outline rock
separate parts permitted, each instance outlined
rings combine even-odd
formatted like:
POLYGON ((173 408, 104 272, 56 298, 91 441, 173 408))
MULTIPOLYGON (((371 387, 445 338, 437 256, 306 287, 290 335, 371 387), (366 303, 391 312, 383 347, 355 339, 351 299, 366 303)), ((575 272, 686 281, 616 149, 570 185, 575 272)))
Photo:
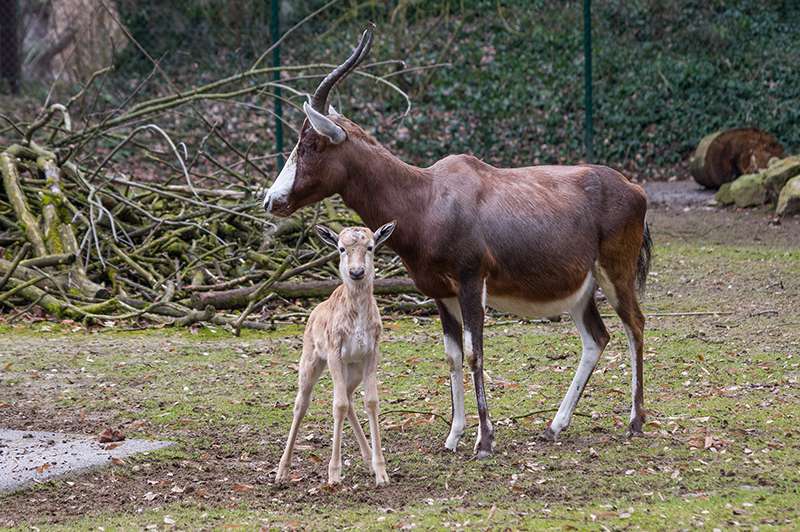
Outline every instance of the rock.
POLYGON ((788 181, 780 192, 776 212, 780 216, 785 216, 800 213, 800 176, 796 176, 788 181))
POLYGON ((730 191, 731 187, 731 182, 722 184, 716 193, 714 197, 717 202, 722 205, 729 205, 734 203, 734 199, 730 191))
POLYGON ((731 183, 730 192, 735 204, 739 207, 748 207, 761 205, 767 202, 768 198, 764 182, 764 173, 746 174, 741 176, 731 183))
POLYGON ((771 198, 777 198, 786 183, 792 178, 800 174, 800 156, 792 156, 784 159, 772 165, 763 171, 765 178, 765 185, 771 198))

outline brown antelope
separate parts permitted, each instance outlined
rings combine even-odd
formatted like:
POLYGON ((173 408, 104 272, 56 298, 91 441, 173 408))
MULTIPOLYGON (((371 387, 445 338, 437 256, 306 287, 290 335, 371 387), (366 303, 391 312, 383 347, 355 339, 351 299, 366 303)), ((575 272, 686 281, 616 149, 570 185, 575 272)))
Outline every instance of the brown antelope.
POLYGON ((554 418, 543 434, 552 441, 568 426, 577 403, 610 337, 595 304, 594 293, 598 283, 621 319, 629 341, 632 376, 632 403, 629 428, 631 434, 641 432, 644 422, 642 365, 644 318, 637 299, 637 286, 642 289, 649 269, 651 242, 645 220, 647 200, 643 189, 618 172, 602 165, 542 166, 507 169, 496 168, 470 155, 451 155, 424 169, 402 162, 356 124, 329 108, 326 102, 331 88, 357 66, 370 49, 372 33, 366 30, 353 54, 322 81, 309 103, 303 104, 306 116, 297 145, 263 201, 267 212, 286 217, 300 208, 337 193, 372 228, 391 218, 399 224, 388 244, 398 253, 419 290, 437 302, 444 335, 444 347, 450 367, 453 422, 445 446, 454 451, 465 429, 462 358, 465 354, 472 372, 480 426, 474 450, 480 458, 492 453, 494 437, 483 384, 483 325, 486 306, 528 317, 547 317, 569 312, 579 330, 583 347, 578 368, 554 418))
POLYGON ((308 408, 313 387, 327 364, 333 383, 333 414, 334 422, 332 452, 328 472, 328 482, 335 485, 341 481, 341 440, 344 418, 348 417, 364 461, 373 471, 378 486, 388 483, 381 443, 378 420, 378 397, 376 373, 378 361, 378 343, 382 328, 380 315, 372 290, 374 277, 373 256, 375 251, 391 235, 396 223, 390 222, 379 228, 374 234, 367 228, 346 228, 338 235, 327 227, 315 226, 322 241, 340 251, 339 271, 343 282, 328 299, 316 307, 309 317, 304 334, 303 349, 299 366, 299 384, 293 412, 293 420, 284 452, 280 461, 276 477, 277 482, 287 481, 294 446, 300 424, 308 408), (352 404, 353 392, 363 379, 365 394, 364 402, 370 426, 371 447, 367 441, 352 404))

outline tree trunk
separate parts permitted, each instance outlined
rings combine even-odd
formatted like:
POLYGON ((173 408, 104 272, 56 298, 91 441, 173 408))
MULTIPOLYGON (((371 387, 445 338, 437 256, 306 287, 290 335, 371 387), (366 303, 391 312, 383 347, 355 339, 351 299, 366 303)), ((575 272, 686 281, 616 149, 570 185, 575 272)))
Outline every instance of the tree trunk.
POLYGON ((782 157, 783 148, 774 136, 754 128, 739 128, 714 133, 702 138, 689 162, 691 174, 698 183, 708 188, 718 188, 723 184, 734 180, 742 174, 754 173, 768 166, 769 160, 773 157, 782 157))
MULTIPOLYGON (((6 82, 12 94, 18 94, 21 75, 19 21, 17 6, 17 0, 0 0, 0 78, 6 82)), ((3 84, 0 85, 1 90, 3 84)))

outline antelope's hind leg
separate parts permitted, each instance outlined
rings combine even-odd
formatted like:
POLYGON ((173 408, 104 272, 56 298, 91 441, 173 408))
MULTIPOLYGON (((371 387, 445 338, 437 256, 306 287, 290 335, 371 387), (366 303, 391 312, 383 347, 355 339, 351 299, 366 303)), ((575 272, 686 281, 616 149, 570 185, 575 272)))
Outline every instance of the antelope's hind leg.
POLYGON ((313 388, 325 367, 325 361, 315 357, 312 351, 304 347, 304 351, 300 363, 298 382, 298 390, 293 409, 293 419, 284 452, 281 458, 276 476, 276 482, 283 482, 288 480, 293 450, 301 422, 309 406, 313 388))
POLYGON ((594 283, 590 283, 586 293, 571 314, 580 334, 582 343, 582 352, 578 367, 568 390, 559 407, 558 411, 550 425, 544 432, 543 437, 553 442, 563 430, 568 427, 577 404, 593 371, 603 351, 609 340, 609 336, 596 306, 594 295, 594 283))
POLYGON ((627 337, 631 362, 631 396, 632 402, 628 435, 642 434, 646 416, 643 404, 643 346, 645 318, 640 308, 633 278, 618 279, 610 280, 607 275, 599 277, 600 283, 612 306, 621 319, 627 337))

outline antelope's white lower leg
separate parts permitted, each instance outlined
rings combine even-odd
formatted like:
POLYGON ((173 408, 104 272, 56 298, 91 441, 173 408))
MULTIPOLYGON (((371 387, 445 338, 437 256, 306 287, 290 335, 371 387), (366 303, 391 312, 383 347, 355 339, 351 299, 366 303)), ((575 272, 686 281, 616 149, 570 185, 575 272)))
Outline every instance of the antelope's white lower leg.
POLYGON ((554 440, 570 423, 575 409, 589 379, 595 368, 609 337, 598 312, 592 294, 590 298, 586 300, 583 307, 571 314, 579 331, 582 342, 582 352, 578 367, 566 394, 559 407, 558 411, 544 435, 548 438, 554 440))
POLYGON ((458 342, 453 338, 446 334, 444 340, 446 354, 450 368, 450 377, 452 408, 452 419, 450 432, 445 443, 445 447, 450 450, 455 451, 464 432, 466 423, 465 414, 465 409, 463 361, 463 354, 458 342))

